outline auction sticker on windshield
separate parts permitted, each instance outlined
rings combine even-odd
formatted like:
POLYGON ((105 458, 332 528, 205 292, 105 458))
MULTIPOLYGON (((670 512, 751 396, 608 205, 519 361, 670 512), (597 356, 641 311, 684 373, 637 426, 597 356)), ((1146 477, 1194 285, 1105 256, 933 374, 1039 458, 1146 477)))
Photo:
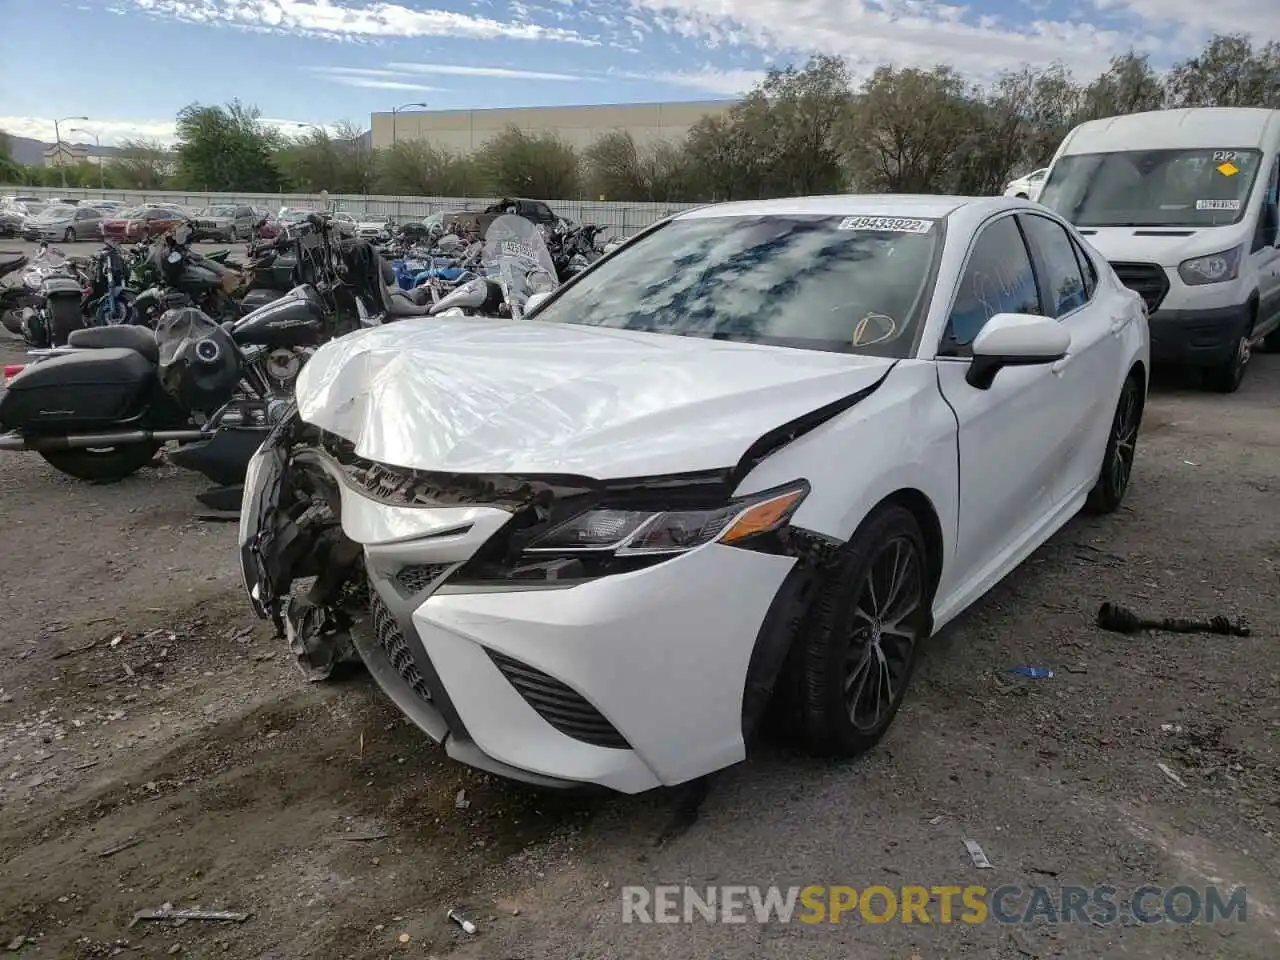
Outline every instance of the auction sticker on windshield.
POLYGON ((922 219, 885 217, 879 216, 853 216, 844 218, 837 227, 841 231, 870 231, 916 233, 921 234, 930 232, 933 221, 922 219))
POLYGON ((1238 211, 1241 207, 1241 201, 1237 199, 1203 199, 1196 202, 1196 210, 1203 210, 1238 211))

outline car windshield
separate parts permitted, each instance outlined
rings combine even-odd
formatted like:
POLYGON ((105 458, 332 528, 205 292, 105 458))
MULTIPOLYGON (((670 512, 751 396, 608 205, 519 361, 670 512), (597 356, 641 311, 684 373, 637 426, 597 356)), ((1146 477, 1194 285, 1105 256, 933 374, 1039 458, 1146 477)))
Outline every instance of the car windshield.
POLYGON ((280 219, 290 223, 303 221, 310 213, 310 211, 304 210, 294 210, 290 209, 283 212, 280 219))
POLYGON ((115 212, 115 216, 120 219, 137 219, 142 217, 146 211, 144 208, 129 208, 115 212))
POLYGON ((41 219, 54 220, 71 218, 75 213, 77 208, 67 205, 60 205, 47 208, 39 215, 41 219))
POLYGON ((1258 149, 1162 149, 1060 156, 1046 181, 1039 202, 1081 227, 1144 226, 1204 227, 1236 223, 1242 218, 1262 159, 1258 149))
POLYGON ((918 319, 927 303, 932 269, 944 227, 937 220, 899 217, 774 215, 703 217, 671 221, 583 275, 536 315, 536 320, 829 351, 904 357, 912 354, 918 319))
POLYGON ((376 215, 365 215, 363 219, 365 223, 373 223, 384 224, 388 222, 388 217, 374 214, 376 215))
POLYGON ((234 217, 235 213, 235 208, 230 206, 209 206, 200 211, 200 215, 208 217, 234 217))

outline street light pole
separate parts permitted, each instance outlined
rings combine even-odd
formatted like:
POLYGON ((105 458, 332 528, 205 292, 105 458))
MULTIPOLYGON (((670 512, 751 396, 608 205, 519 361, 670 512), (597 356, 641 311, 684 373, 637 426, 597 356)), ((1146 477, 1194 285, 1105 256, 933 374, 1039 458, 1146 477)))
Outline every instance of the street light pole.
POLYGON ((54 120, 56 141, 55 148, 55 153, 57 157, 57 164, 61 173, 61 185, 64 190, 67 186, 64 165, 62 161, 60 126, 60 122, 77 121, 86 121, 90 119, 86 116, 74 116, 54 120))
POLYGON ((105 194, 104 158, 101 152, 100 136, 96 133, 91 132, 81 129, 73 128, 68 132, 84 134, 94 138, 100 175, 99 180, 100 193, 105 194))
POLYGON ((428 108, 428 104, 424 102, 414 102, 401 105, 392 109, 392 144, 393 148, 397 140, 397 128, 396 121, 398 113, 403 110, 414 107, 424 109, 428 108))

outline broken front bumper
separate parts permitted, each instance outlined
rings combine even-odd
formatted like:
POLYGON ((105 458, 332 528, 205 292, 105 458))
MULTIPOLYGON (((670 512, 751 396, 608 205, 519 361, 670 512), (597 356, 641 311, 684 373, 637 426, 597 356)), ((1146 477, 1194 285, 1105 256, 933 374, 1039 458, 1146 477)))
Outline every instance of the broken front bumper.
MULTIPOLYGON (((755 638, 795 558, 711 544, 653 566, 585 581, 459 583, 453 575, 512 520, 512 511, 491 505, 405 506, 372 499, 333 462, 320 458, 336 485, 342 531, 363 550, 361 576, 368 581, 368 612, 351 623, 350 638, 374 679, 400 709, 457 760, 506 777, 543 785, 598 784, 627 794, 682 783, 744 759, 743 694, 755 638)), ((286 588, 279 561, 294 548, 287 527, 272 527, 275 502, 291 464, 278 427, 250 464, 241 519, 242 566, 246 589, 258 615, 269 616, 286 588)))

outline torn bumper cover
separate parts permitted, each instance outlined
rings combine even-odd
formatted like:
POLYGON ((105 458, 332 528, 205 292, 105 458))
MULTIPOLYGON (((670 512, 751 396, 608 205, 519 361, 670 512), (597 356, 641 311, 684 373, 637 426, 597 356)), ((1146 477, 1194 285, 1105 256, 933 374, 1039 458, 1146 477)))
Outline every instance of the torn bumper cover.
POLYGON ((813 539, 790 527, 790 518, 810 492, 804 480, 742 497, 733 494, 754 464, 837 411, 832 406, 760 438, 734 468, 672 477, 603 482, 587 478, 435 473, 374 464, 357 456, 351 443, 303 422, 292 409, 273 430, 248 467, 239 542, 245 588, 257 615, 272 618, 311 678, 324 678, 342 661, 358 657, 397 706, 455 759, 506 777, 552 786, 592 783, 627 793, 685 782, 744 759, 744 689, 753 685, 753 643, 800 556, 812 562, 813 539), (317 578, 305 593, 293 592, 295 580, 317 578))

